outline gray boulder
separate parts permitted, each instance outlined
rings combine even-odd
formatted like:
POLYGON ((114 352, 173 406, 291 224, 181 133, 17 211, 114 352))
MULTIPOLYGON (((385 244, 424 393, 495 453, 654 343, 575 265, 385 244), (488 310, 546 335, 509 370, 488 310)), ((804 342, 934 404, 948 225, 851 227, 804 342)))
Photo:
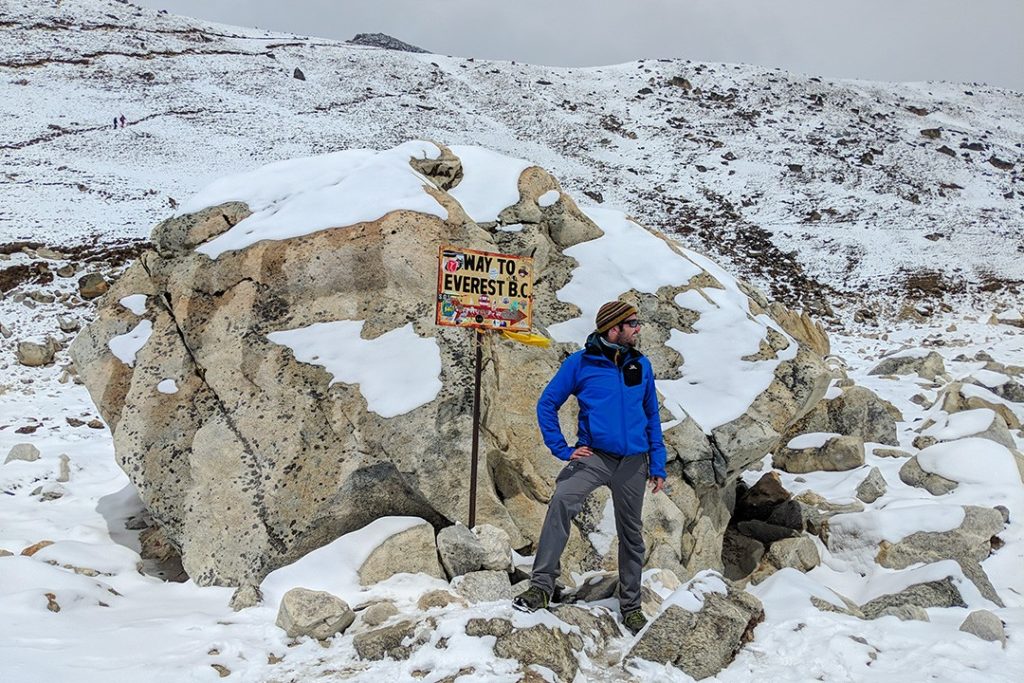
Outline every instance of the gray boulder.
POLYGON ((872 375, 907 375, 916 373, 922 378, 933 380, 940 375, 945 374, 945 368, 942 356, 934 351, 932 351, 923 356, 917 355, 896 355, 885 358, 867 374, 872 375))
POLYGON ((842 471, 854 469, 864 464, 864 442, 859 436, 834 436, 827 439, 822 446, 794 449, 786 447, 778 448, 773 456, 773 467, 792 473, 804 473, 818 471, 842 471))
POLYGON ((898 446, 896 422, 902 420, 902 414, 890 403, 881 399, 868 389, 858 386, 851 386, 843 389, 842 394, 835 398, 822 400, 787 430, 782 440, 783 444, 799 434, 821 432, 860 437, 862 441, 898 446))
POLYGON ((764 611, 759 599, 729 584, 727 595, 713 592, 704 594, 704 604, 698 613, 690 612, 676 605, 671 605, 646 627, 627 656, 675 666, 697 680, 713 676, 730 664, 744 644, 752 640, 754 628, 764 619, 764 611))
POLYGON ((872 467, 865 479, 858 486, 856 492, 856 497, 860 500, 866 503, 872 503, 886 493, 886 482, 878 467, 872 467))
POLYGON ((921 468, 916 455, 906 461, 899 471, 899 476, 902 482, 910 486, 924 489, 933 495, 938 496, 947 494, 958 486, 958 482, 947 479, 937 474, 928 472, 921 468))
POLYGON ((584 644, 583 639, 576 633, 565 633, 561 629, 538 625, 523 629, 516 629, 509 620, 500 618, 483 619, 475 618, 467 621, 466 634, 474 637, 491 636, 496 638, 494 653, 499 657, 519 661, 524 668, 533 665, 538 665, 549 669, 555 673, 559 680, 568 682, 574 680, 578 671, 577 653, 583 650, 584 644))
POLYGON ((440 530, 436 540, 438 552, 443 566, 449 578, 453 578, 482 568, 485 557, 485 549, 475 534, 463 525, 458 523, 440 530))
POLYGON ((507 532, 500 528, 489 524, 477 525, 473 530, 483 549, 483 556, 481 568, 487 570, 512 571, 513 565, 511 541, 507 532))
POLYGON ((512 596, 511 585, 508 573, 504 571, 483 570, 479 571, 472 571, 453 579, 453 587, 456 593, 473 603, 482 602, 488 602, 500 600, 511 600, 512 596))
POLYGON ((283 595, 275 625, 283 629, 289 637, 309 636, 321 640, 325 640, 338 633, 344 632, 354 621, 355 615, 346 602, 326 592, 309 590, 302 588, 293 588, 283 595))
POLYGON ((59 346, 57 342, 52 337, 47 337, 43 343, 31 341, 23 341, 18 344, 16 353, 18 362, 22 365, 32 367, 44 366, 53 362, 55 353, 59 346))
POLYGON ((860 606, 861 610, 867 619, 873 619, 889 614, 892 609, 912 605, 922 608, 941 607, 967 607, 951 576, 943 579, 912 585, 897 593, 882 595, 860 606))
POLYGON ((1002 620, 995 614, 987 610, 977 610, 970 613, 960 626, 959 630, 974 635, 983 640, 1000 643, 1005 649, 1007 640, 1002 620))
POLYGON ((393 616, 397 615, 399 611, 393 602, 386 600, 373 603, 364 610, 361 615, 361 622, 370 627, 378 627, 393 616))
POLYGON ((562 604, 552 608, 551 612, 560 620, 579 629, 584 639, 586 653, 592 658, 597 657, 604 653, 609 641, 621 635, 621 630, 615 618, 607 608, 599 606, 589 608, 585 608, 575 605, 562 604))
POLYGON ((894 616, 902 621, 916 621, 931 622, 927 612, 924 608, 914 604, 904 604, 902 605, 891 605, 881 608, 874 614, 873 618, 880 618, 886 616, 894 616))
POLYGON ((360 585, 370 585, 386 579, 398 573, 421 573, 441 579, 446 578, 439 562, 433 527, 425 521, 406 530, 393 535, 383 541, 367 558, 358 571, 360 585))
POLYGON ((765 547, 761 542, 741 533, 731 526, 724 534, 722 552, 723 574, 728 580, 739 581, 750 575, 757 567, 764 555, 765 547))
POLYGON ((943 560, 952 560, 958 563, 966 576, 973 582, 983 597, 1002 607, 1003 602, 995 590, 980 563, 992 553, 992 540, 1005 526, 1004 516, 999 510, 973 506, 964 506, 964 521, 955 529, 943 532, 916 532, 895 543, 882 541, 875 561, 882 566, 895 569, 903 569, 919 563, 931 563, 943 560))
POLYGON ((30 462, 37 461, 40 457, 40 451, 34 445, 27 443, 19 443, 12 447, 7 456, 4 462, 6 464, 16 460, 30 462))

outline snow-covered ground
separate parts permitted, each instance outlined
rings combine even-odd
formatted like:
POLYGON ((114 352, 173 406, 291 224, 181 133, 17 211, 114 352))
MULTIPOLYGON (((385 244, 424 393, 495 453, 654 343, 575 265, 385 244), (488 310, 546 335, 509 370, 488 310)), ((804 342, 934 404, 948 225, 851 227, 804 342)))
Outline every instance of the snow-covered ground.
MULTIPOLYGON (((0 558, 0 596, 6 617, 0 621, 0 670, 5 681, 78 680, 82 682, 220 680, 214 663, 231 671, 231 681, 334 680, 408 680, 414 669, 431 670, 430 681, 474 665, 477 674, 458 680, 516 681, 514 663, 495 658, 483 640, 464 636, 463 626, 470 617, 512 616, 509 605, 497 603, 434 610, 441 622, 433 638, 451 637, 446 654, 428 646, 407 662, 364 662, 355 657, 351 636, 336 637, 326 649, 308 639, 293 645, 275 624, 277 599, 291 586, 328 590, 356 606, 378 598, 392 598, 400 608, 414 609, 418 596, 445 583, 425 576, 400 575, 375 586, 360 589, 355 574, 359 561, 384 533, 402 527, 402 520, 385 521, 345 537, 268 577, 264 585, 267 604, 233 613, 228 605, 233 589, 169 582, 138 572, 138 532, 125 530, 125 522, 143 510, 125 475, 116 465, 109 431, 67 424, 66 417, 90 420, 96 413, 83 386, 59 383, 59 368, 19 369, 0 391, 0 456, 19 443, 35 444, 42 456, 35 462, 13 461, 0 467, 0 547, 16 554, 45 539, 55 542, 31 556, 0 558), (70 457, 70 480, 57 483, 62 453, 70 457), (40 424, 33 434, 17 434, 16 428, 40 424), (74 567, 96 570, 96 576, 75 573, 74 567), (48 610, 50 592, 61 611, 48 610), (43 498, 56 490, 64 495, 54 501, 43 498)), ((787 569, 750 590, 764 602, 767 616, 750 644, 716 680, 845 681, 877 680, 1016 681, 1024 666, 1024 486, 991 466, 976 473, 976 484, 962 484, 946 501, 901 483, 896 472, 902 460, 872 456, 869 451, 866 467, 848 472, 780 475, 794 494, 808 488, 837 502, 849 499, 870 466, 880 466, 889 485, 888 493, 857 516, 878 534, 880 511, 890 511, 890 532, 900 536, 915 530, 949 527, 943 511, 964 504, 1008 506, 1012 521, 1000 536, 1006 544, 983 565, 1007 606, 1000 609, 979 596, 967 580, 958 584, 971 609, 992 609, 1006 624, 1006 649, 957 630, 968 609, 927 609, 931 622, 901 621, 892 616, 870 621, 819 611, 807 599, 812 594, 835 602, 831 588, 859 603, 921 579, 926 569, 886 570, 876 566, 863 577, 852 567, 857 557, 833 555, 819 543, 824 564, 806 575, 787 569)), ((891 330, 887 341, 856 337, 833 337, 833 349, 850 364, 850 376, 900 408, 907 420, 899 425, 901 446, 912 453, 912 431, 927 410, 909 400, 915 393, 935 394, 910 377, 895 380, 866 375, 881 353, 926 340, 944 340, 938 348, 954 378, 977 372, 983 363, 952 359, 983 351, 1004 362, 1024 360, 1024 331, 1015 327, 967 321, 950 314, 933 328, 905 326, 891 330)), ((661 680, 687 680, 684 675, 657 668, 661 680)), ((959 573, 957 567, 932 567, 942 575, 959 573)), ((970 461, 973 451, 966 447, 958 457, 970 461)), ((615 646, 624 653, 629 645, 624 639, 615 646)))

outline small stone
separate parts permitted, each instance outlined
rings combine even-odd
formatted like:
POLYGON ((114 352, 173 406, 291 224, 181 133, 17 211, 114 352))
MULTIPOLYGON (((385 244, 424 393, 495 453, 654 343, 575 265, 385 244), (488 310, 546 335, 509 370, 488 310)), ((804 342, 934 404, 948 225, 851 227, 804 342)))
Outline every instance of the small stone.
POLYGON ((441 608, 446 607, 451 604, 457 604, 464 607, 467 603, 464 599, 453 594, 446 590, 432 590, 420 597, 417 604, 418 609, 425 611, 435 608, 441 608))
POLYGON ((484 552, 481 567, 486 570, 511 571, 513 567, 512 551, 510 537, 503 529, 487 524, 476 526, 473 531, 480 542, 484 552))
POLYGON ((69 481, 70 477, 70 460, 69 456, 65 454, 61 454, 59 457, 59 473, 57 479, 58 482, 65 483, 69 481))
POLYGON ((79 427, 85 425, 85 421, 79 419, 71 416, 65 418, 68 425, 72 427, 79 427))
POLYGON ((47 609, 52 612, 56 613, 61 611, 61 607, 56 600, 56 594, 47 592, 45 596, 48 602, 47 609))
POLYGON ((371 605, 362 612, 361 621, 368 626, 373 627, 379 626, 395 615, 399 614, 399 611, 393 602, 384 600, 371 605))
POLYGON ((70 264, 66 264, 56 269, 56 274, 63 278, 70 278, 74 276, 76 269, 74 265, 70 264))
POLYGON ((880 471, 877 467, 872 467, 868 475, 858 486, 856 492, 856 497, 866 503, 872 503, 886 493, 886 482, 880 471))
POLYGON ((488 570, 480 570, 466 573, 454 581, 454 590, 472 603, 504 600, 512 600, 511 585, 507 572, 488 570))
POLYGON ((0 336, 3 336, 5 338, 9 338, 13 336, 13 332, 7 327, 4 324, 0 323, 0 336))
POLYGON ((484 547, 474 534, 464 525, 458 523, 441 530, 436 538, 438 551, 443 566, 449 578, 453 578, 482 568, 485 553, 484 547))
POLYGON ((106 293, 110 286, 101 274, 93 272, 82 276, 78 281, 79 294, 85 299, 89 300, 94 299, 106 293))
POLYGON ((37 367, 47 365, 53 362, 54 355, 58 347, 56 340, 47 337, 45 342, 41 343, 30 341, 23 341, 18 344, 17 351, 17 359, 20 364, 30 367, 37 367))
POLYGON ((892 448, 877 448, 873 450, 873 455, 880 457, 897 458, 907 458, 911 457, 911 454, 903 450, 892 448))
POLYGON ((293 70, 293 78, 298 80, 305 81, 306 79, 304 74, 302 70, 297 67, 293 70))
POLYGON ((86 423, 86 426, 93 429, 104 429, 105 427, 104 423, 98 419, 93 419, 86 423))
POLYGON ((58 316, 58 324, 61 330, 66 333, 74 332, 80 330, 80 324, 78 320, 70 316, 58 316))
POLYGON ((282 598, 276 622, 276 625, 284 630, 289 637, 311 636, 319 640, 325 640, 338 633, 344 632, 354 621, 355 614, 343 600, 327 592, 310 590, 302 588, 292 588, 282 598))
POLYGON ((229 604, 233 611, 237 611, 258 605, 263 601, 263 596, 261 591, 257 585, 249 583, 239 586, 234 592, 229 604))
POLYGON ((211 664, 211 667, 215 669, 220 677, 223 678, 230 676, 231 672, 229 669, 222 665, 218 664, 211 664))
POLYGON ((958 630, 974 635, 983 640, 991 642, 999 642, 1005 649, 1006 643, 1006 636, 1003 623, 997 615, 987 610, 977 610, 970 613, 961 625, 958 630))
POLYGON ((44 540, 36 543, 25 548, 20 552, 22 556, 30 557, 40 550, 55 543, 49 540, 44 540))
POLYGON ((40 451, 34 445, 27 443, 20 443, 11 448, 4 464, 6 464, 15 460, 30 462, 37 461, 40 457, 40 451))

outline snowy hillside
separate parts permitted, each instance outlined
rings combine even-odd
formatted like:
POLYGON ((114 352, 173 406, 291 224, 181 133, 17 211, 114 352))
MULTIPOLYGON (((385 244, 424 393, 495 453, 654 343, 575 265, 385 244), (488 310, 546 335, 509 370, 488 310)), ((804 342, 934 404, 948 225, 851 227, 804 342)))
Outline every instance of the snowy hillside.
POLYGON ((0 241, 32 240, 58 247, 111 238, 142 238, 183 199, 214 178, 269 161, 357 147, 385 149, 410 138, 432 138, 452 144, 477 144, 534 161, 560 177, 570 193, 618 207, 712 255, 777 298, 823 315, 833 306, 840 320, 850 320, 865 298, 880 301, 874 316, 895 316, 904 297, 934 299, 966 292, 981 309, 1012 299, 1024 275, 1024 94, 981 86, 943 83, 893 84, 830 80, 754 67, 653 60, 600 68, 564 69, 409 53, 210 24, 156 13, 114 0, 26 3, 3 0, 0 4, 0 113, 3 123, 4 205, 0 212, 0 241), (128 125, 114 130, 113 120, 123 114, 128 125))

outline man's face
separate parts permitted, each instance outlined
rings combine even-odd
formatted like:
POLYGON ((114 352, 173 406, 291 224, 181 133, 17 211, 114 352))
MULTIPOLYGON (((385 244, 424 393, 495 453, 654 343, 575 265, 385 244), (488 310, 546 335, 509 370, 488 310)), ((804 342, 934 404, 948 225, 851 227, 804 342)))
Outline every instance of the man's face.
POLYGON ((609 341, 628 347, 634 347, 639 343, 640 322, 635 314, 627 320, 611 329, 608 336, 609 341))

